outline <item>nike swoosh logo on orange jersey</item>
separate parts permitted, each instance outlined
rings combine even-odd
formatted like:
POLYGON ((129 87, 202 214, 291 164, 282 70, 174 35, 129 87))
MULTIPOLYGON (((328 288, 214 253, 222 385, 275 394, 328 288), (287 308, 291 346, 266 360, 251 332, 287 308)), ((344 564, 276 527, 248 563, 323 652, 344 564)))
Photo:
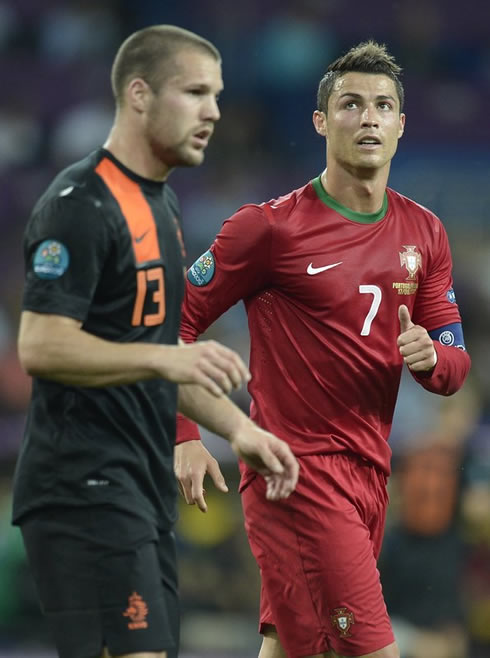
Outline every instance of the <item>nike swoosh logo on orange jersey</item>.
POLYGON ((149 229, 147 229, 144 233, 139 236, 135 236, 134 239, 134 240, 136 243, 140 243, 145 237, 149 231, 149 229))
POLYGON ((307 269, 307 273, 310 275, 314 275, 325 271, 335 267, 343 263, 341 262, 343 261, 336 263, 320 267, 314 267, 312 262, 309 264, 307 269))

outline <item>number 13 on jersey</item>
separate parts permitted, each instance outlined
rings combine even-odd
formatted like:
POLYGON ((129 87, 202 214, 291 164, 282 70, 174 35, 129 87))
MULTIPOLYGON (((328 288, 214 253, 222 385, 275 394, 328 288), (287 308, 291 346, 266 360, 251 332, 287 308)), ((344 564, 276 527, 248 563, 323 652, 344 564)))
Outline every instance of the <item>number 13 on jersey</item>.
POLYGON ((163 268, 160 266, 145 270, 137 270, 136 277, 137 289, 132 318, 132 326, 154 326, 163 323, 166 313, 164 278, 163 268), (154 312, 144 314, 144 308, 147 294, 150 294, 155 309, 154 312))

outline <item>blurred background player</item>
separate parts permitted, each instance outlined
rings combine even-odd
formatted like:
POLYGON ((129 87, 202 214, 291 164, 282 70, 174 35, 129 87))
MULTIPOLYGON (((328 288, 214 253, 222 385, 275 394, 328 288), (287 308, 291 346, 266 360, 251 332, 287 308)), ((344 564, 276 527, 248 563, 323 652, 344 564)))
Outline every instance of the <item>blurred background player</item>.
POLYGON ((14 481, 13 520, 20 526, 39 595, 61 658, 88 656, 177 657, 179 638, 179 611, 175 552, 176 486, 172 467, 177 407, 228 440, 238 454, 267 477, 267 495, 273 499, 288 495, 296 484, 298 466, 287 445, 257 427, 225 396, 250 376, 240 356, 214 342, 190 347, 177 344, 184 282, 178 201, 165 180, 176 166, 199 166, 219 115, 217 98, 223 87, 220 55, 212 44, 193 33, 174 26, 157 25, 136 32, 123 42, 113 62, 112 83, 117 115, 105 145, 59 174, 34 208, 24 236, 26 279, 19 335, 19 354, 22 365, 34 379, 31 403, 14 481))

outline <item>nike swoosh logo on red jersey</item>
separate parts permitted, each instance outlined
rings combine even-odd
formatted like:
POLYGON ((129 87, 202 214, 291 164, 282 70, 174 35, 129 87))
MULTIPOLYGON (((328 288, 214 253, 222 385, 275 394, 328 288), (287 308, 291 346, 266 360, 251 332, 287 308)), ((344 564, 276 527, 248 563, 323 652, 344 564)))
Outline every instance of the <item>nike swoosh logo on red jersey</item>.
POLYGON ((343 263, 341 262, 343 261, 336 263, 320 267, 314 267, 312 262, 309 264, 307 269, 307 273, 310 275, 314 275, 325 271, 335 267, 343 263))

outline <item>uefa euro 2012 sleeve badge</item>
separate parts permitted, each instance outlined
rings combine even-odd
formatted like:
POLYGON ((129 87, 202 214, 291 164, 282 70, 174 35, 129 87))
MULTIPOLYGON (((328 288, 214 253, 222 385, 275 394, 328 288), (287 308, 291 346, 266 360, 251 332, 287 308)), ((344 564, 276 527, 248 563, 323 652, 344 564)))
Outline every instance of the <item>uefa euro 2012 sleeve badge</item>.
POLYGON ((351 627, 355 622, 354 618, 354 614, 344 607, 334 609, 335 614, 331 615, 331 620, 333 625, 339 632, 341 637, 350 637, 351 635, 350 631, 351 627))
POLYGON ((42 242, 38 247, 35 253, 33 261, 33 271, 40 279, 55 279, 61 277, 68 268, 70 258, 68 250, 62 243, 56 240, 50 239, 42 242))
POLYGON ((209 250, 201 255, 188 270, 187 277, 190 283, 195 286, 206 286, 212 279, 215 272, 215 263, 213 253, 209 250))

